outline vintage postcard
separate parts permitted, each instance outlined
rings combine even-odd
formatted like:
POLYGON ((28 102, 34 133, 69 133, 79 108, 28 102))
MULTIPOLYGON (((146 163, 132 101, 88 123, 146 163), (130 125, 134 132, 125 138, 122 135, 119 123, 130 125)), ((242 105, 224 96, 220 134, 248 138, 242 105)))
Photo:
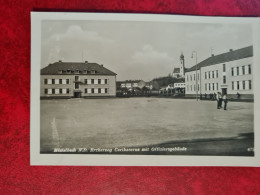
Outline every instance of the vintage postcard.
POLYGON ((72 13, 57 13, 31 12, 31 145, 31 165, 77 165, 128 166, 260 166, 259 136, 259 104, 260 94, 259 90, 260 56, 260 18, 210 17, 142 14, 72 13))

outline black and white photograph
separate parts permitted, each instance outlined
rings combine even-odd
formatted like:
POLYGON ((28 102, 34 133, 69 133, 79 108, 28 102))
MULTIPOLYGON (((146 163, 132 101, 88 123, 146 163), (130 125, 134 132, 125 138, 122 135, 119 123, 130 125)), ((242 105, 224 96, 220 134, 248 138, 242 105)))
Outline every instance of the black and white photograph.
POLYGON ((226 165, 256 165, 259 158, 257 138, 258 132, 257 118, 259 110, 259 18, 238 18, 135 14, 40 13, 34 12, 32 16, 32 30, 31 131, 31 164, 70 165, 226 165))

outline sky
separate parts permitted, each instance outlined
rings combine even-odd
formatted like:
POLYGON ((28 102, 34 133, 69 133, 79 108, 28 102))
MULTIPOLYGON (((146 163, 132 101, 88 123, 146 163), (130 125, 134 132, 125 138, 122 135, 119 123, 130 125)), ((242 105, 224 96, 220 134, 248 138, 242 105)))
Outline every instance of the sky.
POLYGON ((162 22, 112 21, 67 21, 61 21, 42 21, 41 46, 41 68, 45 67, 49 64, 61 60, 64 62, 82 62, 87 61, 102 64, 107 68, 117 74, 117 81, 140 79, 148 81, 158 77, 167 76, 173 72, 174 67, 180 67, 180 56, 182 52, 185 59, 185 67, 188 68, 196 64, 196 58, 191 58, 193 51, 197 52, 197 63, 209 57, 213 54, 216 55, 227 52, 231 49, 233 50, 252 45, 252 27, 248 24, 241 24, 181 23, 162 22))

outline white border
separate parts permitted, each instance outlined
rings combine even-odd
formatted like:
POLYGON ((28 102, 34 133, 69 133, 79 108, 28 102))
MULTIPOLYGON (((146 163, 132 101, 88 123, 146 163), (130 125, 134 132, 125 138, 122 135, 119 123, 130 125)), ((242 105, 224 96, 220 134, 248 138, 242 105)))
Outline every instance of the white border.
POLYGON ((213 17, 191 16, 167 15, 141 14, 118 14, 96 13, 69 13, 31 12, 31 84, 30 141, 30 161, 31 165, 78 165, 101 166, 260 166, 260 143, 257 138, 259 138, 259 121, 256 120, 260 118, 260 91, 257 85, 260 81, 260 46, 260 18, 213 17), (255 100, 254 109, 255 153, 255 157, 202 156, 150 155, 115 155, 93 154, 40 154, 40 83, 41 31, 41 20, 74 20, 129 21, 146 21, 169 22, 192 23, 235 23, 240 24, 247 23, 252 25, 253 29, 253 49, 254 54, 253 63, 254 69, 253 74, 254 94, 255 100))

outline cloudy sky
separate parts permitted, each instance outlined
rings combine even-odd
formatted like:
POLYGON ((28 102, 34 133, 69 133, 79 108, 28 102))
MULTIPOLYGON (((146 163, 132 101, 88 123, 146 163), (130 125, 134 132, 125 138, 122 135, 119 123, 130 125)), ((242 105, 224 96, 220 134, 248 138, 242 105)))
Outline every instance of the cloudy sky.
POLYGON ((252 30, 250 25, 244 24, 213 24, 154 22, 131 22, 109 21, 42 21, 41 67, 44 67, 59 60, 66 62, 80 62, 84 61, 95 62, 103 65, 117 74, 117 80, 136 79, 141 79, 149 81, 156 77, 165 76, 172 72, 174 67, 179 67, 180 64, 179 59, 182 51, 185 58, 185 66, 188 68, 195 64, 195 58, 191 58, 192 51, 196 51, 199 62, 211 56, 211 52, 216 55, 229 51, 229 49, 237 49, 252 45, 252 30))

